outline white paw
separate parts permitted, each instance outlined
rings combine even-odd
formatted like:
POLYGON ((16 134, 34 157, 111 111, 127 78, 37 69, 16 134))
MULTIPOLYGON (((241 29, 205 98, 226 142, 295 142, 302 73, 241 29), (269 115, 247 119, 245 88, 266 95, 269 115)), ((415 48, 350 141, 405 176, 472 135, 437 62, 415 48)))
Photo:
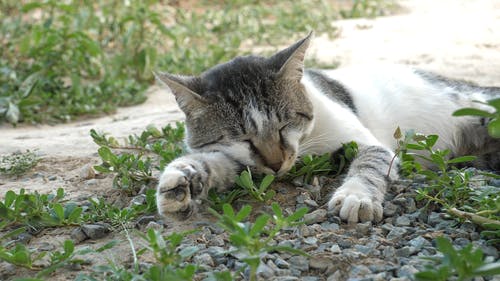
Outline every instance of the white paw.
POLYGON ((329 210, 339 215, 342 220, 345 220, 349 223, 355 223, 365 221, 381 221, 383 214, 382 201, 374 198, 380 198, 379 194, 370 194, 374 192, 369 188, 361 181, 358 179, 354 178, 344 183, 333 195, 328 204, 329 210))
POLYGON ((187 218, 193 211, 194 204, 193 206, 190 189, 190 180, 196 171, 190 167, 185 167, 181 169, 177 167, 167 167, 161 175, 157 189, 157 208, 160 215, 164 215, 177 213, 178 217, 183 218, 187 218), (186 172, 186 168, 191 170, 187 171, 186 172))

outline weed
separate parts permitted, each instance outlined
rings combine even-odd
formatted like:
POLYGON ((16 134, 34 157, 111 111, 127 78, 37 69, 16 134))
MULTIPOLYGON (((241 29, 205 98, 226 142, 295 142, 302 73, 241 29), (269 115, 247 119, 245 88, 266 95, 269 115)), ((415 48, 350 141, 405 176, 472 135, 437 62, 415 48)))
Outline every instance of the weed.
POLYGON ((165 237, 159 232, 150 228, 146 235, 141 236, 147 244, 146 248, 141 249, 136 255, 140 255, 148 251, 152 253, 156 262, 149 267, 141 271, 137 262, 132 269, 128 269, 123 266, 119 266, 110 261, 107 265, 103 265, 96 267, 90 275, 80 274, 76 280, 105 280, 118 280, 122 281, 137 280, 148 280, 152 281, 173 280, 193 280, 197 266, 188 263, 182 266, 184 262, 197 252, 198 247, 187 247, 180 250, 178 249, 184 237, 193 232, 173 233, 165 237))
POLYGON ((250 169, 246 169, 235 179, 235 183, 243 189, 245 193, 250 195, 251 197, 259 202, 266 202, 275 196, 275 191, 270 189, 268 190, 269 187, 274 180, 274 176, 270 175, 266 175, 262 180, 258 186, 254 183, 250 169))
POLYGON ((148 126, 146 130, 139 135, 129 135, 124 144, 120 144, 114 137, 98 133, 92 129, 90 134, 96 144, 100 146, 98 153, 102 160, 102 164, 95 166, 96 171, 103 173, 111 173, 115 174, 113 181, 113 187, 121 190, 130 195, 135 194, 140 191, 143 187, 156 182, 156 178, 152 177, 152 169, 155 168, 161 170, 171 161, 181 155, 184 151, 182 144, 182 140, 184 136, 184 127, 182 123, 178 122, 175 128, 169 125, 165 126, 160 130, 153 126, 148 126), (124 151, 136 151, 137 154, 128 152, 114 153, 113 150, 124 151), (148 155, 156 156, 153 158, 148 155))
POLYGON ((498 99, 493 99, 486 102, 487 103, 481 102, 477 102, 481 104, 487 105, 494 108, 496 112, 491 112, 474 108, 466 108, 458 110, 453 113, 453 116, 477 116, 486 118, 490 118, 488 125, 488 132, 492 137, 496 138, 500 138, 500 98, 496 98, 498 99))
POLYGON ((330 174, 336 176, 343 172, 349 164, 355 157, 357 154, 358 148, 357 143, 353 142, 342 144, 342 149, 333 154, 328 153, 321 155, 307 155, 301 158, 299 163, 292 167, 287 176, 293 178, 303 176, 306 183, 310 183, 313 177, 319 175, 326 175, 330 174))
POLYGON ((14 153, 9 155, 1 156, 0 159, 0 173, 8 175, 20 175, 25 173, 35 166, 39 162, 39 157, 35 153, 28 150, 23 153, 14 153))
POLYGON ((417 190, 417 200, 427 200, 427 204, 435 203, 443 207, 449 214, 462 219, 467 219, 486 228, 498 229, 500 226, 500 193, 498 187, 487 187, 473 188, 470 184, 472 175, 472 171, 465 169, 458 169, 454 165, 472 161, 476 158, 472 156, 465 156, 453 158, 449 158, 450 150, 439 150, 433 148, 438 139, 437 135, 424 136, 413 132, 406 132, 404 139, 398 127, 394 135, 398 142, 398 147, 396 151, 402 161, 402 166, 403 174, 409 177, 420 175, 426 178, 426 186, 417 190), (435 170, 426 169, 416 159, 428 162, 435 170))
POLYGON ((112 204, 107 203, 104 199, 89 199, 90 205, 83 215, 82 220, 88 222, 105 222, 110 224, 114 227, 129 225, 135 219, 141 215, 146 214, 151 214, 156 212, 156 191, 152 189, 146 191, 145 198, 145 204, 134 204, 131 206, 124 208, 120 208, 112 204))
POLYGON ((274 251, 284 251, 296 254, 305 255, 305 253, 296 249, 284 246, 276 246, 271 243, 281 230, 290 226, 295 226, 302 223, 301 221, 303 217, 307 212, 307 208, 302 208, 285 218, 281 209, 277 203, 273 202, 271 205, 273 212, 273 217, 267 214, 263 214, 257 217, 254 223, 245 222, 252 210, 251 205, 246 205, 241 208, 239 212, 235 213, 232 207, 228 204, 223 204, 223 215, 219 214, 214 209, 209 209, 219 220, 218 224, 229 233, 229 240, 234 247, 236 247, 240 257, 250 268, 250 280, 257 280, 256 272, 260 262, 261 254, 274 251), (272 226, 267 224, 272 221, 272 226))
POLYGON ((59 188, 55 194, 40 194, 36 192, 32 194, 26 194, 24 189, 20 190, 19 194, 9 190, 5 195, 4 202, 0 202, 0 218, 2 218, 0 225, 0 229, 18 226, 27 226, 36 229, 46 227, 79 224, 81 220, 82 208, 71 202, 63 204, 61 202, 65 195, 63 189, 59 188))
POLYGON ((500 262, 489 262, 484 259, 481 249, 474 249, 471 243, 461 249, 457 250, 455 249, 450 241, 442 237, 437 237, 436 240, 437 248, 444 255, 436 257, 425 257, 425 259, 431 262, 425 266, 426 270, 416 273, 415 276, 416 280, 423 281, 435 281, 458 280, 462 281, 467 280, 471 280, 475 277, 482 277, 498 275, 500 274, 500 262))

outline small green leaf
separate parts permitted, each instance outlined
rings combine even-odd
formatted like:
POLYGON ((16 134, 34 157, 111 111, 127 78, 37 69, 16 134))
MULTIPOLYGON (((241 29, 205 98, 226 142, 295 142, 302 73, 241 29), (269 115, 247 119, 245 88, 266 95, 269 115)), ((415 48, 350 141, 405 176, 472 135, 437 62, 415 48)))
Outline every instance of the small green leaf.
POLYGON ((488 125, 488 131, 489 135, 495 138, 500 138, 500 118, 496 118, 496 119, 491 120, 488 125))
POLYGON ((274 201, 271 205, 273 211, 277 219, 279 220, 283 219, 283 214, 281 209, 279 205, 275 202, 274 201))
POLYGON ((250 213, 251 213, 252 209, 253 208, 249 205, 244 205, 236 215, 235 217, 234 215, 234 219, 236 222, 240 222, 242 221, 246 218, 247 218, 250 213))
POLYGON ((289 223, 298 221, 298 220, 302 219, 307 212, 308 212, 308 208, 306 207, 302 207, 286 218, 286 219, 289 223))
POLYGON ((264 192, 274 180, 276 178, 272 175, 266 175, 262 181, 260 185, 259 191, 262 192, 264 192))
POLYGON ((457 157, 447 161, 450 164, 462 163, 467 162, 471 162, 475 160, 476 160, 477 157, 473 156, 463 156, 461 157, 457 157))
POLYGON ((486 264, 475 269, 474 272, 477 276, 485 276, 500 275, 500 262, 494 262, 496 263, 492 263, 486 264))
POLYGON ((253 237, 260 234, 268 222, 270 218, 270 216, 266 214, 262 214, 256 219, 254 224, 253 224, 251 229, 249 233, 249 236, 253 237))
POLYGON ((493 114, 486 111, 474 108, 463 108, 453 112, 453 116, 470 116, 489 117, 494 117, 494 115, 493 114))

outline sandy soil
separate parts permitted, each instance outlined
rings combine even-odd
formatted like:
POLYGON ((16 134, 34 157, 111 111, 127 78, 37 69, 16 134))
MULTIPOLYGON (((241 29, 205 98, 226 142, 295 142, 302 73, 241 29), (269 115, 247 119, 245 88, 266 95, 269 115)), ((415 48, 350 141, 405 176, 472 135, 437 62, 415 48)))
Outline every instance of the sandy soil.
MULTIPOLYGON (((452 77, 474 81, 480 84, 500 86, 500 1, 486 0, 442 0, 438 1, 424 0, 400 1, 403 13, 398 15, 373 19, 362 19, 338 21, 332 24, 340 29, 339 38, 332 41, 326 36, 320 34, 314 39, 309 55, 316 56, 320 61, 331 62, 335 61, 345 65, 381 61, 413 65, 452 77)), ((38 151, 42 159, 33 171, 19 178, 4 177, 0 176, 0 199, 7 190, 24 188, 45 193, 63 186, 71 198, 85 197, 91 195, 109 193, 111 188, 111 178, 97 179, 86 179, 84 174, 88 165, 98 164, 97 147, 89 135, 89 130, 93 128, 99 131, 104 131, 118 137, 125 137, 133 133, 139 133, 149 124, 160 126, 183 119, 183 115, 177 107, 174 98, 165 90, 153 86, 148 93, 148 100, 142 105, 119 109, 116 114, 96 119, 86 120, 54 126, 45 125, 12 127, 8 125, 0 125, 0 155, 28 149, 38 151)))

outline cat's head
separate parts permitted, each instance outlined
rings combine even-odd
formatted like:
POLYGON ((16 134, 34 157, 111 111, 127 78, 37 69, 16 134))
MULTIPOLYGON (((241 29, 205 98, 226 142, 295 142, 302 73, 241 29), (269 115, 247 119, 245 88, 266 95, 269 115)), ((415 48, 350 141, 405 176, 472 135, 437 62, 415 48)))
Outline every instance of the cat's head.
POLYGON ((297 157, 299 142, 303 136, 310 132, 314 116, 312 106, 301 83, 304 69, 304 57, 312 36, 311 32, 307 37, 268 58, 253 56, 238 57, 228 62, 212 67, 198 76, 182 76, 165 73, 157 74, 157 78, 169 87, 176 98, 177 103, 186 116, 187 144, 194 152, 221 151, 229 155, 244 165, 252 166, 261 172, 282 175, 292 167, 297 157))

